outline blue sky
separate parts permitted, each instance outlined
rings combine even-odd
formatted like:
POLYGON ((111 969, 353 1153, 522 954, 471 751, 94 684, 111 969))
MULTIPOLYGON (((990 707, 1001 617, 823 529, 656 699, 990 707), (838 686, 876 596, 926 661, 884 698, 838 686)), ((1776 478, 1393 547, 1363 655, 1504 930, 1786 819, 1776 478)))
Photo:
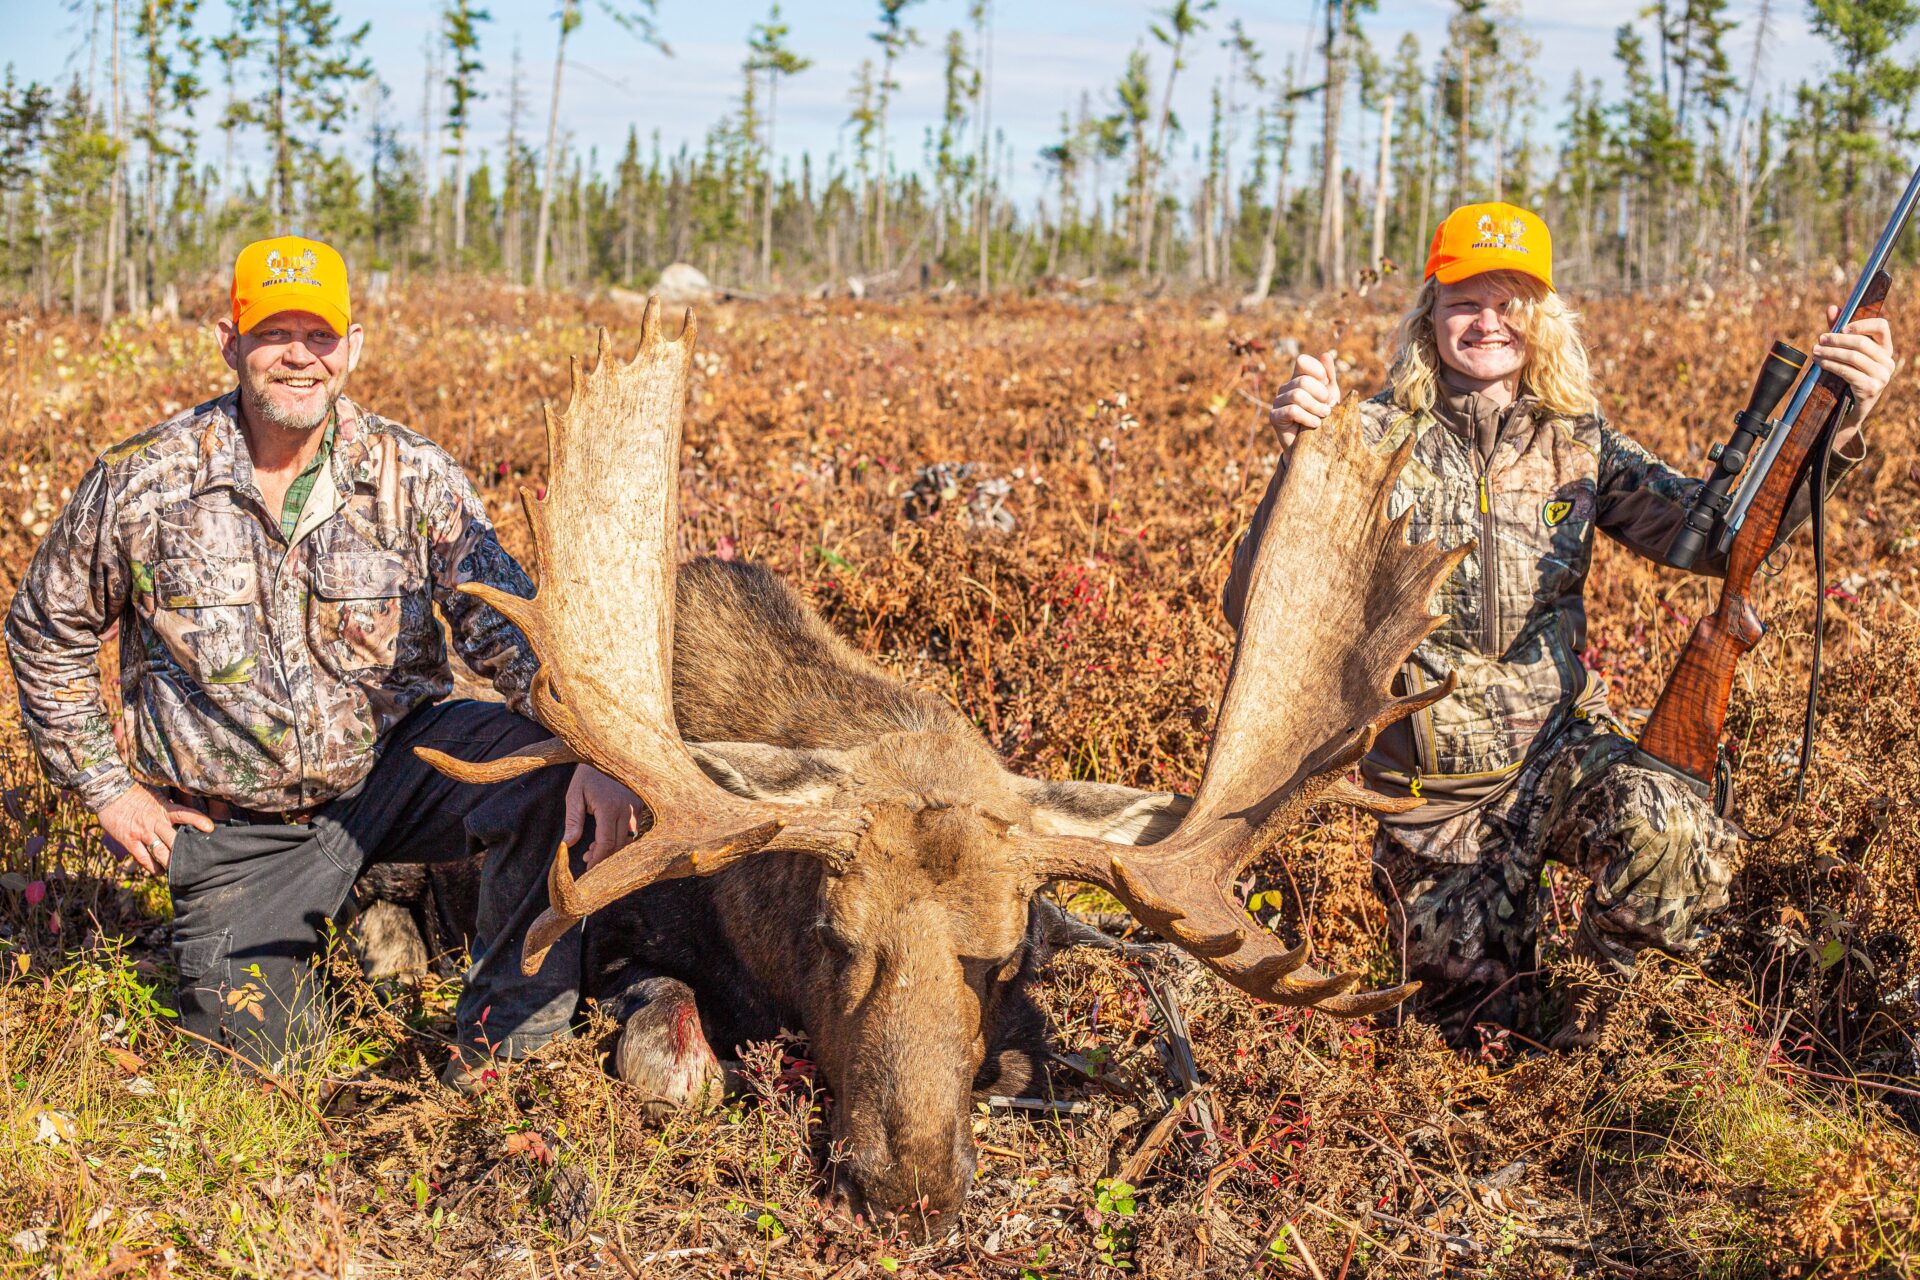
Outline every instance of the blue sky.
MULTIPOLYGON (((696 143, 738 97, 747 32, 766 15, 766 0, 659 0, 659 28, 676 55, 670 60, 637 42, 588 0, 586 20, 569 44, 561 121, 579 146, 597 146, 606 165, 635 125, 645 141, 657 129, 665 147, 696 143)), ((1044 187, 1036 154, 1085 91, 1105 110, 1117 73, 1165 0, 1000 0, 995 6, 993 120, 1007 134, 1018 191, 1030 202, 1044 187)), ((782 7, 797 52, 814 59, 814 67, 781 85, 777 143, 783 155, 805 147, 819 160, 836 147, 846 155, 848 97, 859 61, 878 52, 870 39, 876 5, 860 0, 788 0, 782 7)), ((507 87, 515 42, 522 54, 529 126, 541 140, 551 82, 557 0, 493 0, 493 21, 482 27, 485 99, 476 105, 475 143, 497 149, 506 133, 507 87)), ((1522 26, 1539 43, 1543 130, 1557 122, 1567 83, 1575 69, 1611 78, 1614 27, 1635 17, 1645 0, 1521 0, 1522 26)), ((1228 69, 1219 41, 1230 18, 1240 16, 1273 69, 1310 48, 1308 0, 1222 0, 1177 82, 1175 106, 1188 130, 1180 156, 1204 141, 1209 89, 1228 69)), ((392 94, 388 109, 411 146, 417 143, 425 72, 423 45, 439 27, 435 0, 338 0, 347 27, 370 21, 367 49, 392 94)), ((940 45, 948 29, 966 26, 966 0, 923 0, 906 12, 924 42, 908 54, 897 73, 901 86, 890 128, 896 166, 915 165, 943 99, 940 45)), ((8 37, 0 57, 28 79, 61 79, 86 70, 85 20, 94 0, 0 0, 8 37)), ((1450 0, 1382 0, 1367 26, 1376 47, 1390 56, 1405 31, 1416 34, 1429 61, 1442 43, 1450 0)), ((1784 68, 1800 74, 1821 55, 1806 30, 1804 0, 1773 0, 1774 28, 1762 75, 1784 68)), ((1732 62, 1743 75, 1753 54, 1751 26, 1743 23, 1729 39, 1732 62)), ((225 24, 227 7, 218 0, 202 0, 203 24, 225 24)), ((1164 83, 1166 53, 1149 41, 1157 86, 1164 83)), ((1749 20, 1761 0, 1732 0, 1731 13, 1749 20)), ((1303 119, 1302 139, 1317 136, 1317 126, 1303 119)), ((202 107, 209 123, 218 107, 202 107)))

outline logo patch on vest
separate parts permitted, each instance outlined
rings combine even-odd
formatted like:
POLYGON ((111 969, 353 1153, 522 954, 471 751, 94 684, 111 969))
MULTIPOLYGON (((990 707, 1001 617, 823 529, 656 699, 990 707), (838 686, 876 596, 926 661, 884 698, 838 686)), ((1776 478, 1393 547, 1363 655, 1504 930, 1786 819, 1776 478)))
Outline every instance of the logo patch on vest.
POLYGON ((1550 500, 1544 505, 1542 517, 1546 527, 1556 527, 1564 522, 1573 512, 1576 503, 1570 500, 1550 500))

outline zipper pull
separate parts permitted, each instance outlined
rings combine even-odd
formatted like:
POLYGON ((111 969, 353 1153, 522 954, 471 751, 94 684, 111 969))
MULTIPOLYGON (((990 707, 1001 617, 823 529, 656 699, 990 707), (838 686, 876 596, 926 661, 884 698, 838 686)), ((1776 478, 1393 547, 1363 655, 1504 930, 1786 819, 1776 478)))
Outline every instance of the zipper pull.
POLYGON ((1479 477, 1479 513, 1485 514, 1489 512, 1488 478, 1484 474, 1479 477))

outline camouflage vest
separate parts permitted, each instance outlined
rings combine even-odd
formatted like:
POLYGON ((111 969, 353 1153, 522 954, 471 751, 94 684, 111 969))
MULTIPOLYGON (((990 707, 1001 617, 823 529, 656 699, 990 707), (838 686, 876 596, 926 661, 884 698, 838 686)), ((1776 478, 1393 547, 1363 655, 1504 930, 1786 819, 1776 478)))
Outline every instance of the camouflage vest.
POLYGON ((1600 703, 1606 691, 1578 657, 1586 642, 1583 592, 1591 561, 1603 447, 1603 425, 1596 416, 1566 417, 1544 412, 1528 397, 1514 407, 1483 469, 1471 442, 1430 414, 1403 413, 1384 393, 1360 406, 1369 443, 1384 451, 1413 437, 1413 453, 1389 500, 1390 515, 1410 512, 1409 537, 1452 547, 1474 542, 1475 548, 1436 594, 1432 608, 1449 619, 1414 652, 1400 679, 1407 690, 1428 688, 1455 672, 1457 692, 1411 719, 1405 732, 1384 736, 1366 763, 1368 774, 1390 781, 1444 780, 1456 794, 1495 786, 1518 770, 1542 735, 1558 727, 1584 693, 1600 703))

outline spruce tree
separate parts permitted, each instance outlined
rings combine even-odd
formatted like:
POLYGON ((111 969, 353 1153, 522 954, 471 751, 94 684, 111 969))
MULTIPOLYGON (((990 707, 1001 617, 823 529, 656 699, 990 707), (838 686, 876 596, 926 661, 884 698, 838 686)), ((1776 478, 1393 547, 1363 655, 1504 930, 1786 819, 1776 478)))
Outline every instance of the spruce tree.
MULTIPOLYGON (((370 29, 370 22, 344 34, 332 0, 233 0, 237 20, 234 62, 257 61, 265 84, 254 96, 235 100, 230 106, 226 121, 229 126, 251 126, 262 131, 273 156, 271 184, 273 215, 280 230, 289 230, 296 213, 295 185, 302 173, 311 173, 321 154, 314 136, 339 133, 349 108, 349 87, 372 76, 372 68, 361 47, 370 29)), ((305 184, 309 192, 317 184, 311 180, 305 184)))
POLYGON ((1257 97, 1267 89, 1267 79, 1261 69, 1262 53, 1238 17, 1228 23, 1228 35, 1220 42, 1229 54, 1224 110, 1224 127, 1221 141, 1218 186, 1221 206, 1217 216, 1218 255, 1221 279, 1231 277, 1234 264, 1234 230, 1237 222, 1235 196, 1237 190, 1233 178, 1233 150, 1245 106, 1238 94, 1243 83, 1257 97))
POLYGON ((452 64, 444 85, 450 94, 444 128, 453 140, 449 151, 454 160, 453 199, 455 262, 463 262, 467 245, 466 141, 471 121, 471 103, 484 95, 474 84, 484 65, 478 58, 479 37, 478 25, 491 19, 488 11, 474 7, 472 0, 447 0, 442 11, 442 36, 452 64))
POLYGON ((968 59, 965 36, 956 29, 949 31, 944 48, 943 82, 944 92, 942 112, 931 155, 937 194, 934 256, 943 260, 947 254, 949 227, 953 221, 961 190, 968 184, 973 165, 963 137, 971 103, 980 93, 980 72, 968 59))
POLYGON ((1179 73, 1185 68, 1184 53, 1188 41, 1208 26, 1203 16, 1217 8, 1217 0, 1174 0, 1174 4, 1156 14, 1161 20, 1150 25, 1149 31, 1153 38, 1169 50, 1170 58, 1166 82, 1157 117, 1153 146, 1146 155, 1138 253, 1140 271, 1144 275, 1149 269, 1154 238, 1158 200, 1155 187, 1164 164, 1169 133, 1178 129, 1172 105, 1174 90, 1179 73))
POLYGON ((21 86, 10 63, 0 84, 0 243, 4 244, 6 278, 21 283, 31 274, 40 239, 33 215, 35 160, 52 117, 53 93, 48 87, 31 81, 21 86))
MULTIPOLYGON (((871 59, 863 59, 857 70, 855 85, 848 97, 852 107, 848 120, 854 131, 855 164, 860 181, 860 201, 861 217, 857 232, 861 245, 865 244, 868 233, 873 224, 869 219, 869 211, 875 199, 873 170, 879 126, 875 72, 871 59)), ((861 255, 863 261, 871 261, 870 256, 864 251, 861 255)))
POLYGON ((1471 151, 1472 140, 1485 131, 1476 126, 1476 112, 1482 109, 1476 98, 1475 77, 1486 75, 1486 66, 1498 52, 1497 30, 1488 11, 1493 0, 1454 0, 1455 11, 1448 23, 1449 44, 1444 53, 1443 100, 1445 112, 1455 127, 1453 205, 1465 204, 1474 197, 1471 151))
POLYGON ((171 169, 180 177, 191 170, 195 135, 189 115, 205 91, 197 73, 204 46, 194 30, 199 0, 150 0, 142 6, 135 26, 145 84, 145 109, 133 132, 144 150, 143 215, 139 236, 141 247, 141 289, 150 300, 157 292, 161 184, 171 169))
MULTIPOLYGON (((558 31, 545 151, 534 242, 532 285, 537 291, 545 288, 554 191, 559 169, 559 118, 566 44, 572 33, 580 27, 584 15, 578 0, 564 0, 556 15, 558 31)), ((599 0, 600 7, 607 17, 665 56, 673 56, 670 47, 660 38, 655 23, 656 0, 622 0, 623 7, 617 7, 609 0, 599 0)))
POLYGON ((1912 0, 1811 0, 1810 23, 1815 34, 1828 43, 1839 65, 1816 89, 1839 125, 1830 142, 1839 152, 1839 190, 1834 193, 1839 205, 1841 258, 1854 259, 1858 207, 1864 195, 1863 180, 1870 181, 1893 158, 1895 145, 1919 137, 1906 121, 1911 99, 1920 88, 1920 65, 1898 56, 1898 47, 1920 19, 1920 6, 1912 0))
POLYGON ((1130 228, 1129 246, 1134 253, 1137 269, 1144 275, 1149 261, 1144 249, 1149 206, 1152 200, 1152 157, 1147 134, 1148 123, 1152 116, 1150 66, 1145 51, 1137 47, 1130 54, 1126 70, 1114 89, 1117 110, 1109 117, 1117 131, 1125 137, 1133 155, 1133 170, 1129 192, 1130 228))
POLYGON ((749 44, 751 55, 748 65, 750 72, 764 72, 767 77, 767 106, 758 162, 761 169, 760 275, 763 286, 770 286, 772 281, 772 229, 774 150, 774 132, 778 82, 780 77, 798 74, 812 65, 812 60, 796 54, 788 44, 790 29, 781 19, 780 6, 774 3, 766 20, 755 26, 749 44))
POLYGON ((878 0, 881 26, 870 37, 882 47, 882 59, 874 106, 877 132, 878 178, 876 189, 874 240, 880 268, 884 271, 889 265, 890 255, 887 248, 887 205, 891 168, 887 137, 887 118, 892 95, 900 86, 893 76, 895 63, 906 50, 919 42, 918 32, 903 25, 901 16, 905 9, 920 0, 878 0))
POLYGON ((1251 305, 1264 301, 1270 291, 1278 264, 1279 243, 1286 216, 1287 191, 1299 101, 1314 92, 1312 88, 1303 89, 1297 85, 1294 61, 1290 58, 1283 74, 1276 86, 1275 101, 1267 119, 1267 132, 1262 141, 1271 151, 1275 168, 1274 193, 1263 241, 1260 263, 1253 288, 1242 302, 1251 305))

